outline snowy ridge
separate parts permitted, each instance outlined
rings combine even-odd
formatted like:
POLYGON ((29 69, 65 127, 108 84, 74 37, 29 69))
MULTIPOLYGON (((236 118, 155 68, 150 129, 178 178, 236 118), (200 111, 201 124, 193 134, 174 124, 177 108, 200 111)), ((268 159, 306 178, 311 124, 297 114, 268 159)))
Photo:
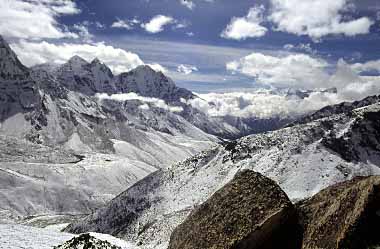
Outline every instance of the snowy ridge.
POLYGON ((310 196, 335 183, 347 180, 359 175, 363 176, 380 174, 380 155, 379 150, 380 142, 379 125, 380 115, 378 105, 373 105, 344 114, 339 114, 276 131, 245 137, 236 141, 215 147, 179 163, 168 169, 156 172, 145 178, 111 201, 108 205, 82 220, 69 226, 66 231, 75 232, 93 231, 112 234, 137 245, 141 248, 167 248, 170 235, 174 228, 183 221, 196 206, 202 203, 217 190, 226 184, 239 170, 250 169, 261 173, 276 181, 294 202, 310 196), (328 146, 335 143, 342 144, 342 146, 328 146), (364 143, 371 136, 370 142, 364 143), (343 136, 345 143, 340 142, 343 136), (346 148, 350 148, 347 155, 346 148))

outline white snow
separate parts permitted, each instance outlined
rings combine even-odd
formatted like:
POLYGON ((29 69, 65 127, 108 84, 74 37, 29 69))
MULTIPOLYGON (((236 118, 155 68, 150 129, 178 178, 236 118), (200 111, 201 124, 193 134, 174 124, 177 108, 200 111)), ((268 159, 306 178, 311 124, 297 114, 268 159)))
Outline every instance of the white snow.
POLYGON ((53 247, 61 244, 68 240, 72 239, 75 236, 70 234, 52 231, 47 229, 25 226, 13 224, 0 224, 0 248, 5 249, 52 249, 53 247))
MULTIPOLYGON (((48 228, 38 228, 27 226, 20 225, 16 224, 0 224, 0 249, 51 249, 55 246, 60 245, 69 240, 77 236, 72 234, 55 231, 54 229, 48 228)), ((114 237, 110 235, 97 233, 90 233, 90 235, 98 239, 103 241, 107 241, 113 245, 121 247, 123 249, 136 249, 135 245, 114 237)))

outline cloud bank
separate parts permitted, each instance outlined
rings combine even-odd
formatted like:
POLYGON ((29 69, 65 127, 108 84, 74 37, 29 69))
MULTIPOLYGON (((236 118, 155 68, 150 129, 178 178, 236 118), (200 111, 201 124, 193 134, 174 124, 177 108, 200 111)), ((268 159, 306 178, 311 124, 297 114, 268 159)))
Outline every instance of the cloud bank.
POLYGON ((236 61, 229 62, 226 66, 228 70, 250 76, 254 78, 256 82, 276 87, 284 88, 305 89, 304 90, 336 87, 341 99, 348 100, 355 100, 380 92, 380 76, 362 76, 360 73, 371 70, 380 70, 380 64, 377 60, 364 63, 349 64, 341 58, 336 65, 330 65, 327 61, 304 54, 292 54, 284 56, 274 56, 257 53, 253 53, 236 61), (332 67, 336 70, 331 73, 332 67))
POLYGON ((149 109, 149 105, 145 103, 149 103, 153 105, 158 108, 166 110, 174 113, 183 111, 183 108, 179 106, 171 106, 165 103, 165 101, 161 99, 149 97, 144 97, 132 92, 131 93, 117 94, 109 95, 105 93, 96 93, 95 97, 101 100, 112 100, 116 101, 123 102, 130 100, 137 100, 142 102, 144 103, 139 106, 139 108, 144 110, 149 109))
POLYGON ((41 42, 32 42, 21 40, 21 41, 11 44, 12 49, 17 53, 22 63, 28 66, 45 63, 52 63, 60 64, 64 63, 74 55, 78 55, 88 61, 98 58, 110 67, 111 70, 116 74, 128 71, 140 65, 144 64, 138 55, 124 50, 122 49, 107 45, 103 43, 85 44, 79 44, 69 43, 57 44, 49 43, 45 41, 41 42))
POLYGON ((319 92, 311 93, 309 97, 302 99, 295 96, 287 96, 286 94, 274 93, 268 91, 262 92, 257 92, 248 93, 246 92, 218 93, 198 94, 199 98, 187 101, 183 100, 182 101, 202 111, 210 116, 215 117, 232 116, 246 118, 257 118, 264 119, 278 117, 282 118, 295 117, 321 108, 325 106, 337 103, 343 100, 337 95, 332 93, 323 93, 319 92))
POLYGON ((27 1, 17 0, 1 0, 0 17, 0 33, 8 37, 37 39, 48 38, 62 38, 66 37, 73 38, 77 38, 76 34, 68 31, 66 27, 57 23, 57 17, 64 15, 70 15, 77 14, 81 11, 77 7, 74 1, 54 0, 31 0, 27 1))

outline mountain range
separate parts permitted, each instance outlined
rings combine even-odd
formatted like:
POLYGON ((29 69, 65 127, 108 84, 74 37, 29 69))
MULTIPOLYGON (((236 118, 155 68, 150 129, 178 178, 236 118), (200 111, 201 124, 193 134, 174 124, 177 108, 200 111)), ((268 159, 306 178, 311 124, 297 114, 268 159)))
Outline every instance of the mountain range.
MULTIPOLYGON (((116 75, 98 59, 89 62, 78 56, 74 56, 62 65, 44 64, 28 68, 22 64, 5 40, 0 36, 0 221, 12 222, 41 227, 57 224, 69 224, 64 230, 73 233, 95 232, 109 234, 123 239, 140 249, 157 248, 168 248, 171 234, 186 218, 243 170, 253 170, 271 179, 279 185, 293 203, 307 199, 333 184, 349 180, 357 176, 380 175, 380 96, 372 96, 360 101, 329 106, 313 113, 298 117, 261 119, 257 117, 242 118, 230 116, 212 117, 187 103, 200 97, 190 91, 176 86, 170 78, 146 65, 140 66, 130 71, 116 75)), ((289 91, 288 95, 304 98, 311 92, 289 91)), ((335 92, 336 88, 323 91, 335 92)), ((85 239, 91 241, 96 239, 90 237, 85 239)))

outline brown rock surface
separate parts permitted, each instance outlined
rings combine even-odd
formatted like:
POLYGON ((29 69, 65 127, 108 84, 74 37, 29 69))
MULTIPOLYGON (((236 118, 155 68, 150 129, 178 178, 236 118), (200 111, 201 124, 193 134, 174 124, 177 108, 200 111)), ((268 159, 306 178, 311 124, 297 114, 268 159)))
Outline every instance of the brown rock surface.
POLYGON ((273 248, 292 249, 300 247, 300 239, 301 233, 298 229, 296 212, 294 207, 286 195, 276 183, 258 173, 246 170, 237 174, 233 180, 217 192, 204 203, 191 213, 184 223, 178 226, 172 234, 170 242, 169 249, 206 249, 210 248, 237 249, 273 248))
POLYGON ((380 176, 360 177, 347 182, 341 183, 323 190, 313 197, 297 204, 299 212, 300 220, 304 230, 303 243, 302 249, 358 249, 371 248, 375 245, 379 245, 380 239, 380 176))

